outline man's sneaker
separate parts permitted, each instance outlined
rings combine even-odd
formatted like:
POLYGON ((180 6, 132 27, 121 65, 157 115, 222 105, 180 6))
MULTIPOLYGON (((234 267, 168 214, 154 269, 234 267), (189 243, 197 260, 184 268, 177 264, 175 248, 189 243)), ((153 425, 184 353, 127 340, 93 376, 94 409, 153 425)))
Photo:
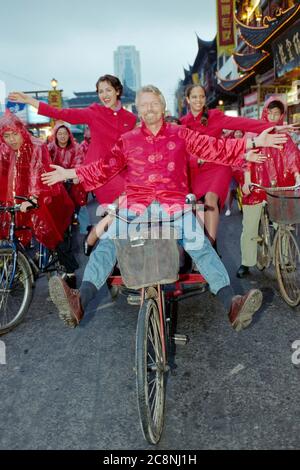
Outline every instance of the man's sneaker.
POLYGON ((237 331, 245 328, 251 324, 254 313, 261 307, 263 297, 262 292, 257 289, 251 289, 248 293, 243 296, 239 295, 234 296, 232 300, 231 308, 228 316, 231 324, 233 328, 237 331))
POLYGON ((230 216, 231 214, 231 210, 229 209, 227 209, 225 213, 225 216, 230 216))
POLYGON ((52 276, 49 281, 49 291, 51 299, 57 308, 59 313, 59 317, 63 320, 66 325, 73 328, 77 326, 80 322, 83 317, 84 313, 81 306, 80 299, 79 291, 74 289, 69 288, 67 284, 61 277, 57 276, 52 276))

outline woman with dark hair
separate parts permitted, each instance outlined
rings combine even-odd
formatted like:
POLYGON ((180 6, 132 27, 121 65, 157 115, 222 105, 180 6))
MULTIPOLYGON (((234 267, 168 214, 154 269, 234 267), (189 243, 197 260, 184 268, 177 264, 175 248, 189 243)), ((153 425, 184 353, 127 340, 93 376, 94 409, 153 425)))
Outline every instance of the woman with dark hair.
MULTIPOLYGON (((57 120, 62 120, 74 124, 87 124, 91 132, 91 141, 85 158, 84 163, 90 163, 96 161, 105 157, 109 152, 120 136, 135 127, 136 118, 133 114, 122 107, 120 99, 123 91, 123 87, 119 79, 111 75, 107 74, 102 76, 97 80, 96 87, 96 91, 102 105, 95 103, 86 108, 68 109, 57 109, 35 99, 26 94, 18 92, 14 92, 9 95, 9 100, 29 104, 38 109, 38 113, 57 120)), ((95 190, 94 192, 100 204, 111 203, 124 191, 124 185, 123 178, 118 175, 100 188, 95 190)))
MULTIPOLYGON (((234 130, 238 130, 259 133, 271 126, 265 122, 257 120, 240 117, 232 117, 226 116, 220 109, 208 109, 206 102, 206 96, 204 88, 202 86, 194 84, 187 87, 185 95, 188 104, 190 108, 190 112, 181 118, 181 123, 190 129, 195 130, 203 134, 218 138, 222 136, 223 129, 234 130)), ((206 205, 205 220, 205 226, 208 238, 215 247, 219 218, 219 213, 225 202, 232 176, 232 169, 215 163, 206 163, 200 163, 199 168, 194 168, 191 172, 191 188, 198 200, 202 199, 206 205)))

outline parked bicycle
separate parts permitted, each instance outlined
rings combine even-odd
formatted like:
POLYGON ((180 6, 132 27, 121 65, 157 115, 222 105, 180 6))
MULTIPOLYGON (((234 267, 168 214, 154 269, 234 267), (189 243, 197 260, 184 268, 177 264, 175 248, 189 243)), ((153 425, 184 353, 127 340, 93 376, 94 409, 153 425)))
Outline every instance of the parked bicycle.
MULTIPOLYGON (((206 282, 200 274, 179 274, 179 251, 174 229, 169 226, 170 230, 168 239, 161 237, 164 220, 157 222, 132 222, 121 216, 116 212, 109 212, 126 223, 137 223, 141 225, 139 233, 130 239, 122 240, 115 240, 118 264, 122 276, 111 276, 109 281, 112 286, 125 286, 130 289, 140 289, 140 307, 137 320, 135 358, 136 382, 139 414, 141 426, 145 438, 150 444, 155 444, 160 440, 164 423, 166 386, 169 372, 174 366, 174 357, 177 343, 186 344, 188 340, 188 336, 176 334, 177 320, 177 305, 179 300, 203 293, 206 289, 206 282)), ((168 224, 174 222, 174 217, 168 220, 168 224)))
POLYGON ((284 187, 275 187, 267 188, 257 184, 252 184, 251 186, 265 191, 267 196, 267 201, 263 205, 259 228, 258 240, 257 265, 258 269, 262 270, 269 267, 272 262, 274 263, 279 288, 281 295, 288 305, 295 307, 300 303, 300 253, 297 241, 295 235, 297 227, 294 225, 300 223, 300 194, 299 190, 300 186, 284 187))
MULTIPOLYGON (((32 230, 28 227, 16 227, 16 213, 20 211, 21 204, 16 204, 12 206, 0 206, 0 212, 5 212, 10 214, 9 233, 8 238, 0 241, 0 335, 6 333, 15 327, 21 322, 29 308, 32 298, 34 284, 36 279, 40 273, 50 273, 58 270, 58 260, 56 254, 48 249, 40 243, 38 245, 37 257, 36 262, 32 259, 19 240, 16 235, 17 230, 32 230)), ((27 197, 15 196, 15 200, 26 201, 31 203, 33 209, 38 207, 36 203, 27 197)))

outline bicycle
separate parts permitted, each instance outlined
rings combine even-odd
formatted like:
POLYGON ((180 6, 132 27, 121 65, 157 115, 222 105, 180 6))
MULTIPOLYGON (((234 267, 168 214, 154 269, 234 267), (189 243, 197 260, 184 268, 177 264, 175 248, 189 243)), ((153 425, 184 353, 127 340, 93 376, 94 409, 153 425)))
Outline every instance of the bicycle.
POLYGON ((300 253, 297 241, 293 233, 295 230, 294 224, 300 223, 300 194, 295 192, 300 188, 300 185, 289 187, 275 187, 267 188, 253 183, 250 187, 256 187, 266 192, 267 200, 263 205, 260 221, 257 247, 257 266, 260 271, 269 267, 272 262, 274 263, 279 288, 281 295, 288 305, 295 307, 300 303, 300 253))
MULTIPOLYGON (((140 289, 140 305, 137 322, 135 356, 136 385, 140 423, 144 437, 150 444, 157 444, 161 438, 164 422, 165 407, 166 385, 169 372, 175 367, 174 358, 176 350, 176 344, 185 344, 189 341, 187 335, 180 335, 176 333, 177 319, 177 305, 179 300, 206 292, 207 284, 203 277, 199 274, 179 274, 179 252, 174 230, 170 226, 170 237, 166 239, 161 239, 163 220, 155 223, 141 222, 133 222, 119 215, 116 210, 108 210, 111 215, 128 223, 148 224, 145 230, 141 230, 139 235, 126 240, 115 240, 120 275, 112 275, 109 280, 111 285, 120 287, 125 285, 128 289, 140 289)), ((172 217, 167 223, 172 223, 176 218, 172 217)))
MULTIPOLYGON (((38 245, 38 256, 36 264, 16 236, 16 230, 30 230, 30 227, 16 227, 16 213, 20 211, 21 204, 16 204, 12 206, 0 206, 0 212, 6 212, 10 214, 9 233, 8 238, 0 241, 0 335, 7 333, 14 328, 21 322, 28 310, 32 299, 34 283, 40 273, 50 273, 57 270, 57 258, 55 254, 40 243, 38 245)), ((37 204, 27 197, 15 196, 16 200, 26 201, 30 202, 33 208, 38 208, 37 204)))

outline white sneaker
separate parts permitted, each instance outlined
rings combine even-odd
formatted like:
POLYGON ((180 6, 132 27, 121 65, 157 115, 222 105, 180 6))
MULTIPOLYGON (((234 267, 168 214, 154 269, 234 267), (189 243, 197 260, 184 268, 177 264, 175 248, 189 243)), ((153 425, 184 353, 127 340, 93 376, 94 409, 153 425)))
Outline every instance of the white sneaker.
POLYGON ((225 213, 225 216, 230 216, 231 214, 231 210, 229 209, 227 209, 225 213))

